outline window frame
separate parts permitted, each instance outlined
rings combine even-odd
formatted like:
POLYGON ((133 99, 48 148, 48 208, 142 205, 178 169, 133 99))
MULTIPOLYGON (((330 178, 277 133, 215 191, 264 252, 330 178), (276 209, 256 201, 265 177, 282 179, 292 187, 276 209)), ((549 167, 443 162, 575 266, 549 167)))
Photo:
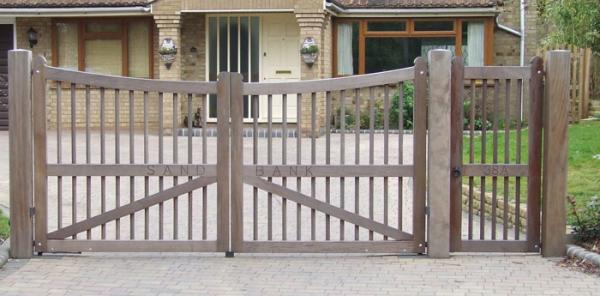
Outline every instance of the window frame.
POLYGON ((51 24, 51 32, 52 64, 55 68, 59 66, 58 55, 58 38, 57 23, 73 23, 77 25, 77 63, 79 71, 85 71, 86 66, 85 59, 85 42, 91 40, 121 40, 122 57, 121 76, 129 77, 129 22, 143 20, 147 22, 149 29, 148 44, 150 53, 148 59, 148 71, 149 75, 148 79, 154 79, 155 75, 154 70, 154 54, 155 24, 152 18, 146 17, 129 17, 125 18, 109 17, 95 17, 91 18, 53 18, 51 24), (86 29, 89 23, 120 22, 120 32, 88 32, 86 29))
POLYGON ((365 60, 366 56, 366 38, 373 38, 408 37, 451 37, 455 39, 455 50, 456 56, 462 56, 462 23, 470 21, 484 21, 484 65, 488 66, 493 64, 494 19, 491 17, 440 17, 438 18, 335 18, 333 21, 333 38, 332 42, 333 46, 333 57, 332 64, 334 77, 345 76, 337 74, 337 25, 341 23, 359 23, 358 42, 358 71, 357 75, 365 74, 366 64, 365 60), (415 21, 454 21, 454 31, 415 31, 414 28, 415 21), (406 22, 406 31, 368 31, 368 22, 385 22, 387 21, 402 21, 406 22))

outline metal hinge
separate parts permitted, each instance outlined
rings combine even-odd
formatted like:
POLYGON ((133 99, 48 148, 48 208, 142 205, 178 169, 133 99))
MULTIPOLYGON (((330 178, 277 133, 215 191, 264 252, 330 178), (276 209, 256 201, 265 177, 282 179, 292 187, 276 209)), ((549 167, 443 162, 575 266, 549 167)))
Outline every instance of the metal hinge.
POLYGON ((430 215, 430 208, 431 207, 427 206, 425 208, 425 213, 426 215, 430 215))
POLYGON ((35 207, 30 207, 29 209, 29 213, 30 217, 36 216, 35 215, 35 207))

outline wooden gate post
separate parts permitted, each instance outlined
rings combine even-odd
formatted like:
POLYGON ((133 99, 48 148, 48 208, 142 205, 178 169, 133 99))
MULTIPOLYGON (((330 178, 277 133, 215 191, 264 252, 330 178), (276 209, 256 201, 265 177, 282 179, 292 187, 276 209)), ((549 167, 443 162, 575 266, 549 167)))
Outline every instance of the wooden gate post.
POLYGON ((9 93, 9 123, 10 129, 9 133, 10 173, 10 230, 11 234, 10 241, 10 257, 15 258, 31 258, 33 250, 32 245, 32 221, 30 213, 33 196, 33 153, 32 122, 31 69, 32 52, 25 50, 13 50, 8 53, 9 93))
POLYGON ((451 169, 450 165, 451 115, 451 52, 447 50, 433 50, 428 53, 429 69, 429 92, 430 98, 428 106, 428 204, 429 208, 428 225, 428 256, 435 258, 448 258, 450 249, 450 189, 451 169))
POLYGON ((546 53, 546 100, 544 104, 544 142, 543 165, 543 195, 542 218, 542 256, 547 257, 554 257, 563 256, 566 251, 565 239, 566 229, 566 211, 565 206, 567 191, 566 185, 567 177, 567 144, 569 96, 570 51, 551 51, 546 53))
POLYGON ((229 252, 230 248, 229 225, 230 171, 230 120, 230 89, 231 73, 219 73, 217 85, 217 180, 217 250, 223 252, 229 252))
POLYGON ((242 75, 238 73, 230 73, 230 101, 231 133, 231 167, 230 171, 231 193, 231 252, 241 252, 243 239, 243 147, 243 88, 242 75))

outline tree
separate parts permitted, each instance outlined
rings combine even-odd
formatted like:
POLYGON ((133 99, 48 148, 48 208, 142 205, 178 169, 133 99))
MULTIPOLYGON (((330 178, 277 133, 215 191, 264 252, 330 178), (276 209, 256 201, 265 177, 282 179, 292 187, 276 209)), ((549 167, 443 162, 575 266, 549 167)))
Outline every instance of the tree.
POLYGON ((542 15, 545 23, 550 26, 549 33, 544 43, 551 45, 558 44, 564 44, 573 45, 582 48, 593 48, 594 51, 600 52, 600 0, 538 0, 542 15))

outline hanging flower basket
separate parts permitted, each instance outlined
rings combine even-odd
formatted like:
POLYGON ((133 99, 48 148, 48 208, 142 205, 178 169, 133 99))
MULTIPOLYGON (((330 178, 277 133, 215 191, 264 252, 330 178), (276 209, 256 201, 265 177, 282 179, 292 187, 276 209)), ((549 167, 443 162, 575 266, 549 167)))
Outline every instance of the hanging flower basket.
POLYGON ((303 60, 309 67, 313 65, 316 61, 318 57, 319 49, 314 39, 315 38, 309 37, 304 40, 300 52, 303 60))
POLYGON ((175 45, 173 40, 170 38, 165 38, 161 44, 159 49, 158 52, 161 60, 169 70, 171 66, 174 62, 176 58, 177 53, 177 49, 175 45))

